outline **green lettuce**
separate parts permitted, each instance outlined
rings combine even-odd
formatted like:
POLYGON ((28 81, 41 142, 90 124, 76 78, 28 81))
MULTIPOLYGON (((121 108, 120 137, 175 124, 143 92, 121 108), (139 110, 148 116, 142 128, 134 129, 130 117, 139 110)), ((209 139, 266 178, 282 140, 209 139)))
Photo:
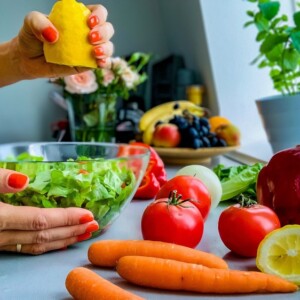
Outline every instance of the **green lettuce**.
POLYGON ((118 215, 124 203, 132 193, 134 189, 136 181, 135 175, 126 165, 126 160, 121 158, 118 160, 90 159, 86 157, 80 157, 76 160, 71 159, 66 162, 42 162, 43 157, 33 157, 26 153, 22 153, 16 160, 10 158, 5 162, 0 162, 0 168, 8 168, 28 175, 30 180, 29 186, 23 191, 18 193, 0 194, 0 201, 19 206, 23 205, 47 208, 62 207, 80 207, 88 209, 94 214, 95 219, 99 221, 101 228, 105 227, 114 217, 118 215))
POLYGON ((221 201, 230 200, 237 200, 242 195, 247 198, 251 198, 253 200, 257 200, 256 193, 256 185, 258 174, 265 164, 259 163, 251 165, 244 165, 238 166, 226 167, 222 164, 217 165, 213 170, 219 178, 221 182, 222 188, 222 194, 221 201))

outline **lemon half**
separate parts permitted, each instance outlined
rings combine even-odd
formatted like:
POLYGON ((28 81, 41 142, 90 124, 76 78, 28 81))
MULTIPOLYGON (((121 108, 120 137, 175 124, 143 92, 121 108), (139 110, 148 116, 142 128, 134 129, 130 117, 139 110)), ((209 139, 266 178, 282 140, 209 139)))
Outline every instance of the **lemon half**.
POLYGON ((75 0, 59 0, 54 5, 49 15, 49 19, 57 29, 59 33, 59 39, 55 44, 44 43, 44 50, 46 62, 70 66, 79 66, 83 67, 96 68, 97 66, 96 60, 93 54, 93 47, 89 42, 88 37, 90 30, 87 23, 87 19, 91 12, 83 3, 80 3, 75 0))
POLYGON ((273 231, 266 236, 259 245, 256 260, 256 265, 262 272, 277 275, 285 279, 298 285, 300 285, 300 225, 287 225, 283 227, 273 231))

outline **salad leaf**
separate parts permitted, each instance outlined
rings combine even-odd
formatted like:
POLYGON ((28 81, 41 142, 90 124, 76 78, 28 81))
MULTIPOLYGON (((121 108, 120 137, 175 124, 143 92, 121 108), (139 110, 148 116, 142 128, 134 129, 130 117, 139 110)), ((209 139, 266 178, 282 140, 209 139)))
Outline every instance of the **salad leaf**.
POLYGON ((250 198, 256 201, 256 185, 258 174, 265 164, 259 163, 251 165, 244 165, 238 166, 226 167, 222 164, 217 165, 213 170, 219 178, 221 182, 222 188, 222 194, 221 201, 230 200, 235 200, 242 195, 250 198))
POLYGON ((0 201, 14 205, 24 205, 48 208, 57 207, 80 207, 88 209, 94 214, 95 219, 99 222, 102 229, 111 222, 119 213, 124 203, 134 191, 136 182, 136 178, 132 170, 128 167, 124 158, 111 160, 97 159, 93 159, 86 157, 79 157, 75 160, 71 159, 65 162, 43 162, 40 157, 33 157, 26 152, 14 159, 9 157, 8 162, 0 162, 0 168, 8 168, 28 175, 30 180, 28 187, 23 191, 13 194, 0 194, 0 201))

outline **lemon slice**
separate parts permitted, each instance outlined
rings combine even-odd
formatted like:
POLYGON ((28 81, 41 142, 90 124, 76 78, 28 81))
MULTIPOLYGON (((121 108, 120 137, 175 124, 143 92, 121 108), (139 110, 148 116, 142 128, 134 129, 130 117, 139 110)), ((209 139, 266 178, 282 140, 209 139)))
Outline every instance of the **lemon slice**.
POLYGON ((262 272, 277 275, 285 279, 298 285, 300 285, 300 225, 287 225, 283 227, 273 231, 266 236, 259 245, 256 260, 256 265, 262 272))
POLYGON ((96 68, 97 66, 95 58, 93 54, 93 47, 88 40, 88 35, 90 30, 87 24, 87 19, 91 12, 83 3, 80 3, 75 0, 60 0, 55 3, 49 15, 49 20, 52 22, 59 32, 59 39, 55 44, 44 43, 44 50, 46 62, 70 66, 78 66, 96 68))

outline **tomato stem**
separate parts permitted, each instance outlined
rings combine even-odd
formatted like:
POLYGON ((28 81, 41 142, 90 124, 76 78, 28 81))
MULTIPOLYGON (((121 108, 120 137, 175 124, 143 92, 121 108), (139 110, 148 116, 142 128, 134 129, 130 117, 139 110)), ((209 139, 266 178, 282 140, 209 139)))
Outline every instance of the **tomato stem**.
POLYGON ((238 198, 237 197, 238 202, 241 206, 242 207, 250 207, 258 203, 257 202, 257 201, 252 199, 248 196, 247 196, 242 193, 243 194, 240 194, 238 198))

